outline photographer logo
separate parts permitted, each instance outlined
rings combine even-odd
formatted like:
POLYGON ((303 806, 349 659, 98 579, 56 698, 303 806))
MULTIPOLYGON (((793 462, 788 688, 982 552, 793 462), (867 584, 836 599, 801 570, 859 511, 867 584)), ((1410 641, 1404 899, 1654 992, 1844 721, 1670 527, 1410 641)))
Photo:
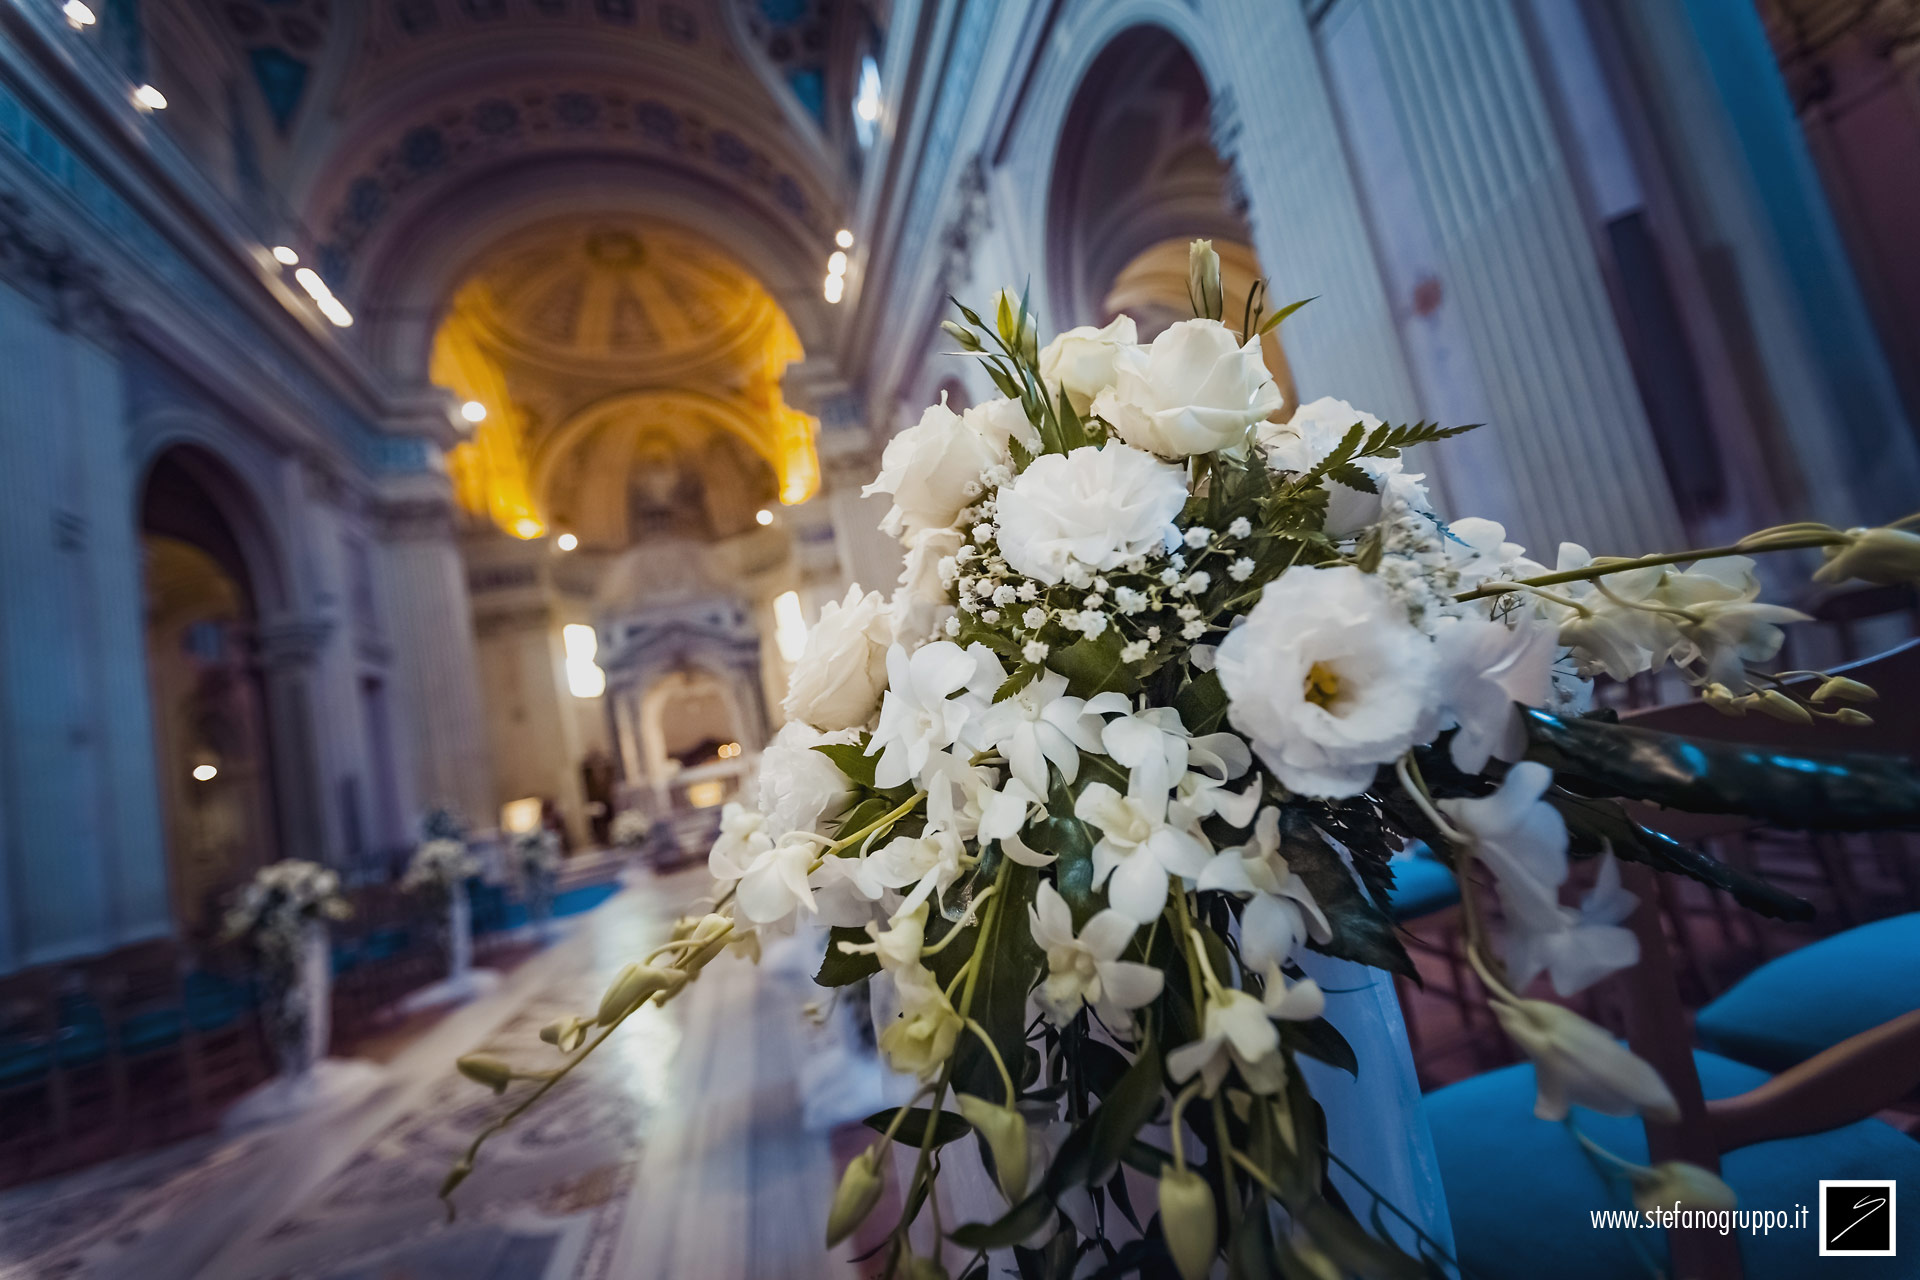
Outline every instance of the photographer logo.
POLYGON ((1895 1199, 1896 1185, 1893 1181, 1821 1180, 1820 1185, 1820 1257, 1895 1257, 1895 1199))

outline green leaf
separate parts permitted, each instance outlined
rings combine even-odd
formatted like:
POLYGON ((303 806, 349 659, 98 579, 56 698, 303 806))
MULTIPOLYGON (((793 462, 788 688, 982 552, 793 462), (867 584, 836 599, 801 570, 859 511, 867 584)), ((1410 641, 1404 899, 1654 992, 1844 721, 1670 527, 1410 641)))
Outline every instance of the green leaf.
POLYGON ((1013 462, 1015 474, 1024 472, 1032 462, 1034 454, 1018 439, 1010 436, 1008 442, 1009 452, 1013 462))
POLYGON ((1210 671, 1196 675, 1178 690, 1174 699, 1174 705, 1191 736, 1199 737, 1219 731, 1225 719, 1228 703, 1224 689, 1216 672, 1210 671))
POLYGON ((1414 445, 1457 436, 1478 428, 1482 424, 1474 423, 1449 428, 1425 421, 1396 427, 1383 425, 1369 436, 1358 455, 1365 457, 1397 457, 1402 449, 1414 445))
POLYGON ((1391 1243, 1369 1234, 1358 1222, 1323 1198, 1318 1198, 1296 1213, 1296 1219, 1314 1242, 1338 1267, 1342 1275, 1358 1277, 1362 1280, 1422 1280, 1428 1274, 1423 1264, 1391 1243))
POLYGON ((836 926, 830 929, 827 948, 820 967, 814 979, 817 985, 828 987, 848 986, 879 973, 880 966, 876 954, 848 954, 841 951, 838 944, 843 941, 865 944, 873 941, 862 929, 836 926))
POLYGON ((1073 1187, 1098 1185, 1110 1178, 1141 1128, 1157 1113, 1162 1096, 1161 1056, 1156 1046, 1149 1041, 1143 1043, 1134 1062, 1111 1093, 1065 1140, 1041 1186, 1049 1194, 1056 1197, 1073 1187))
POLYGON ((1068 678, 1070 694, 1084 698, 1091 698, 1099 693, 1113 691, 1129 695, 1137 693, 1140 687, 1139 677, 1132 666, 1121 661, 1120 653, 1126 642, 1115 629, 1110 627, 1099 636, 1091 639, 1083 637, 1072 644, 1055 650, 1048 658, 1047 666, 1068 678))
POLYGON ((967 1249, 995 1249, 1019 1244, 1033 1235, 1052 1220, 1055 1211, 1051 1198, 1037 1189, 993 1223, 970 1223, 959 1226, 950 1233, 951 1240, 967 1249))
POLYGON ((1258 331, 1263 335, 1278 327, 1283 321, 1315 299, 1318 295, 1291 303, 1279 309, 1266 319, 1258 331))
POLYGON ((1669 734, 1595 719, 1563 719, 1537 709, 1523 709, 1530 742, 1527 756, 1553 768, 1560 783, 1581 791, 1632 798, 1688 812, 1747 815, 1773 826, 1800 830, 1863 831, 1920 826, 1920 775, 1907 758, 1866 753, 1800 752, 1669 734))
POLYGON ((877 756, 869 756, 864 753, 867 740, 864 734, 860 743, 838 743, 817 745, 812 749, 828 757, 844 775, 857 784, 868 787, 875 786, 875 768, 877 764, 877 756))
POLYGON ((1545 797, 1561 814, 1568 826, 1571 852, 1578 857, 1593 857, 1609 849, 1622 860, 1641 863, 1663 873, 1683 875, 1730 894, 1741 906, 1771 918, 1803 922, 1814 919, 1814 905, 1766 881, 1636 823, 1617 801, 1576 795, 1555 787, 1545 797))
POLYGON ((1307 884, 1328 919, 1333 934, 1330 942, 1308 944, 1321 952, 1411 977, 1417 974, 1399 939, 1390 918, 1364 894, 1344 861, 1324 840, 1306 817, 1295 809, 1283 812, 1283 851, 1291 867, 1307 884))
POLYGON ((1063 387, 1058 398, 1057 416, 1063 443, 1068 451, 1088 445, 1090 441, 1082 421, 1072 405, 1063 387))
POLYGON ((1327 468, 1325 473, 1327 478, 1348 488, 1371 494, 1378 494, 1378 487, 1374 480, 1360 467, 1350 462, 1327 468))
POLYGON ((1010 399, 1022 399, 1021 386, 1007 371, 1003 369, 996 358, 987 360, 985 364, 990 376, 1003 395, 1010 399))
POLYGON ((1283 1041, 1293 1050, 1343 1070, 1351 1076, 1357 1077, 1359 1064, 1355 1051, 1341 1032, 1323 1017, 1307 1021, 1287 1021, 1279 1024, 1283 1041))
POLYGON ((1002 683, 995 692, 992 701, 996 703, 1003 701, 1013 696, 1035 681, 1045 668, 1041 665, 1028 663, 1017 667, 1002 683))
MULTIPOLYGON (((965 1136, 972 1131, 972 1126, 958 1113, 942 1110, 934 1122, 933 1146, 938 1148, 965 1136)), ((895 1132, 895 1142, 918 1149, 926 1132, 929 1113, 926 1107, 912 1107, 895 1132)), ((892 1122, 897 1108, 886 1108, 864 1119, 862 1123, 877 1132, 884 1133, 892 1122)))

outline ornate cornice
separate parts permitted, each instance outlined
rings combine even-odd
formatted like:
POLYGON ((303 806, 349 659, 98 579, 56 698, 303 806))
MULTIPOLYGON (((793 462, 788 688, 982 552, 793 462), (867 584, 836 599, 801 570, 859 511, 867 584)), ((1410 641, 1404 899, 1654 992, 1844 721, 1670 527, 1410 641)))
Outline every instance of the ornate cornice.
POLYGON ((116 343, 124 330, 124 316, 115 302, 106 269, 76 248, 66 234, 49 226, 36 213, 32 204, 15 192, 0 190, 0 277, 40 304, 57 326, 108 344, 116 343))

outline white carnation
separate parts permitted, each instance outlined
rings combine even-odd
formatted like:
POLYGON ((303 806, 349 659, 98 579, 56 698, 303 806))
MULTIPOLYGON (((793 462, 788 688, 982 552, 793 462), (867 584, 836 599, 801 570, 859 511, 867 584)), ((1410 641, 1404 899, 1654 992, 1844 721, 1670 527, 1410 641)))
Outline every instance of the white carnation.
POLYGON ((1112 570, 1127 560, 1163 548, 1176 532, 1172 523, 1186 502, 1187 490, 1181 470, 1125 445, 1113 443, 1038 457, 1011 485, 1000 490, 998 498, 999 546, 1009 566, 1017 573, 1051 584, 1078 579, 1090 583, 1090 571, 1112 570))
POLYGON ((1039 353, 1040 372, 1050 391, 1064 390, 1075 411, 1085 415, 1096 396, 1114 383, 1117 353, 1138 343, 1137 328, 1132 317, 1121 315, 1104 327, 1082 326, 1061 333, 1039 353))
POLYGON ((1196 319, 1174 323, 1149 346, 1122 348, 1115 357, 1113 386, 1096 395, 1092 411, 1112 426, 1127 443, 1165 457, 1177 458, 1235 447, 1243 442, 1247 429, 1276 411, 1284 400, 1263 361, 1258 337, 1242 345, 1219 321, 1196 319))
POLYGON ((787 723, 761 753, 758 768, 758 799, 767 834, 776 840, 794 831, 815 831, 822 820, 837 816, 849 793, 846 777, 830 758, 812 748, 820 745, 857 743, 859 731, 850 729, 825 734, 798 720, 787 723))
POLYGON ((887 604, 876 591, 862 595, 857 584, 850 587, 844 601, 823 606, 819 620, 809 632, 804 651, 794 670, 784 706, 786 714, 825 731, 862 727, 872 718, 886 684, 886 652, 892 640, 893 622, 887 604))
POLYGON ((1294 567, 1266 586, 1258 603, 1218 646, 1216 668, 1229 700, 1228 716, 1285 786, 1300 795, 1348 797, 1364 790, 1380 764, 1393 760, 1415 743, 1435 712, 1436 658, 1433 644, 1409 623, 1377 577, 1343 565, 1329 569, 1294 567))

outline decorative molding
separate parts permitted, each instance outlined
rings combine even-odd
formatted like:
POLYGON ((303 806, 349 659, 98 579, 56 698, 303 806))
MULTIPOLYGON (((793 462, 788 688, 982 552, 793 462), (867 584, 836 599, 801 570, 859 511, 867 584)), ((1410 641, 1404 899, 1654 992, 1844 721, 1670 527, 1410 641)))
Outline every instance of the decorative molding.
POLYGON ((110 346, 117 343, 124 330, 124 317, 115 300, 105 267, 76 248, 67 234, 49 227, 25 198, 14 192, 0 191, 0 276, 36 301, 60 329, 81 334, 110 346))
POLYGON ((446 497, 418 497, 412 498, 376 500, 370 507, 370 514, 376 534, 384 542, 419 540, 453 540, 456 528, 456 517, 452 500, 446 497))
POLYGON ((270 670, 313 666, 336 626, 330 618, 294 617, 267 623, 258 628, 257 635, 261 664, 270 670))
POLYGON ((971 279, 971 264, 980 242, 992 229, 986 169, 983 156, 977 151, 963 165, 956 180, 952 200, 953 210, 940 236, 942 259, 936 292, 942 298, 957 291, 971 279))

